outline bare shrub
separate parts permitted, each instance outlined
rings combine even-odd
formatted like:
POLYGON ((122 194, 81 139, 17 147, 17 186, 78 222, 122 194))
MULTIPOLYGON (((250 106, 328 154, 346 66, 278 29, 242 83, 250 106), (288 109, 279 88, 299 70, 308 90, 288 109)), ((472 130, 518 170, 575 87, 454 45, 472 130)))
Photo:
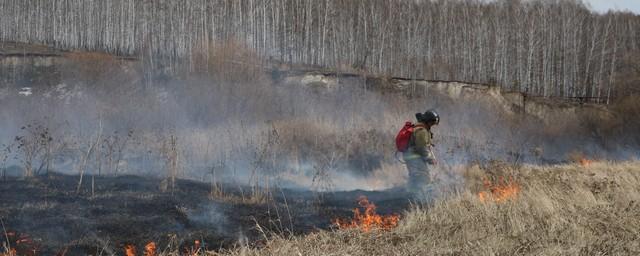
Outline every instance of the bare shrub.
POLYGON ((21 135, 14 137, 17 144, 17 148, 22 155, 20 160, 23 164, 25 177, 31 177, 35 174, 40 171, 43 166, 50 162, 50 144, 52 143, 53 139, 48 128, 38 123, 31 124, 28 124, 20 128, 23 132, 21 135), (39 159, 41 163, 39 168, 35 169, 34 165, 39 159))
MULTIPOLYGON (((325 122, 309 120, 289 120, 276 122, 274 126, 282 136, 280 145, 282 152, 290 152, 295 151, 299 162, 315 162, 318 170, 330 169, 355 171, 364 174, 381 167, 382 162, 392 160, 393 155, 392 134, 388 134, 378 128, 366 126, 360 127, 342 127, 338 124, 330 124, 325 122)), ((318 172, 318 178, 324 176, 318 172)))
POLYGON ((210 198, 215 199, 225 198, 225 193, 224 188, 220 179, 220 175, 224 175, 220 172, 224 172, 226 165, 226 158, 221 158, 219 163, 211 166, 209 170, 211 190, 210 193, 210 198))
POLYGON ((179 170, 179 165, 180 157, 178 145, 178 137, 172 134, 162 143, 162 153, 165 159, 166 178, 162 182, 161 189, 164 192, 171 190, 172 195, 176 188, 176 179, 178 175, 179 170))
POLYGON ((3 144, 1 145, 0 156, 0 169, 2 174, 2 178, 6 178, 6 168, 7 162, 12 151, 13 144, 3 144))
MULTIPOLYGON (((81 160, 79 166, 79 179, 76 191, 78 195, 81 191, 83 180, 84 175, 88 167, 91 156, 94 155, 102 138, 103 129, 102 120, 99 121, 98 131, 96 132, 95 139, 92 136, 87 143, 86 148, 80 148, 81 154, 81 160)), ((92 178, 92 197, 93 195, 93 187, 94 183, 93 182, 93 175, 92 178)))
POLYGON ((338 164, 341 159, 338 152, 332 152, 328 155, 321 156, 315 161, 319 162, 314 166, 314 172, 312 180, 311 188, 315 191, 324 192, 333 190, 334 186, 331 176, 332 172, 338 171, 338 164))
MULTIPOLYGON (((111 174, 116 175, 118 174, 120 162, 121 162, 124 156, 124 152, 127 146, 129 141, 133 138, 134 130, 129 130, 125 135, 121 135, 118 131, 114 131, 113 134, 104 137, 101 143, 101 153, 106 160, 107 168, 111 174)), ((99 169, 98 175, 101 175, 101 167, 99 169)))
POLYGON ((640 120, 634 117, 640 116, 640 103, 637 96, 631 95, 619 98, 607 108, 591 106, 581 108, 575 115, 577 119, 576 124, 567 124, 563 127, 563 131, 571 130, 574 135, 581 133, 586 137, 591 137, 597 140, 602 145, 609 148, 615 147, 621 144, 620 142, 624 141, 623 145, 640 144, 640 137, 636 131, 640 130, 640 120))

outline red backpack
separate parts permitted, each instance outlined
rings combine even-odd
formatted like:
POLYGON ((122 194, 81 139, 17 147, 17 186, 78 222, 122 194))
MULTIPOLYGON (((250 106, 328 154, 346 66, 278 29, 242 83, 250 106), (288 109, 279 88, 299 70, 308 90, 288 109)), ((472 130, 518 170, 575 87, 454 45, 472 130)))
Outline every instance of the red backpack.
POLYGON ((398 152, 405 152, 409 147, 410 142, 412 134, 416 125, 409 121, 407 121, 403 127, 398 133, 396 137, 396 147, 398 152))

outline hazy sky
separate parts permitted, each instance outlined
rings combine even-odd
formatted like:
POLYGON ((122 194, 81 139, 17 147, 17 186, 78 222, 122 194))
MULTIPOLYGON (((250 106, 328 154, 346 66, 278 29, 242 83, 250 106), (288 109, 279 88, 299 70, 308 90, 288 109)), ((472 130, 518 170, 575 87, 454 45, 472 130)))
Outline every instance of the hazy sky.
POLYGON ((589 3, 595 11, 601 12, 605 12, 610 9, 619 10, 623 10, 627 9, 637 14, 640 14, 640 0, 583 0, 585 3, 589 3))

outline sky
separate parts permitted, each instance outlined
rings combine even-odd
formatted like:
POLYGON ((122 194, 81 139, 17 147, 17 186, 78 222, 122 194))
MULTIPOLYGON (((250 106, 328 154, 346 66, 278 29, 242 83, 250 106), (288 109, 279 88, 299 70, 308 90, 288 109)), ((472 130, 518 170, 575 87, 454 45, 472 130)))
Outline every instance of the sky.
POLYGON ((629 10, 636 14, 640 14, 640 0, 582 0, 586 3, 590 4, 593 9, 598 12, 602 13, 606 12, 611 9, 616 10, 629 10))

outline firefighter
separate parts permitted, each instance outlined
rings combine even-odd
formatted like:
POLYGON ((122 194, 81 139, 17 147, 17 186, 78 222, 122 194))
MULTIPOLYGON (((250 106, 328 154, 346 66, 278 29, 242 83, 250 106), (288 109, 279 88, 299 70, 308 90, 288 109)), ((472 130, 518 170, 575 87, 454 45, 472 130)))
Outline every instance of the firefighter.
POLYGON ((424 113, 416 113, 417 122, 414 127, 409 144, 409 148, 404 152, 403 157, 408 169, 409 175, 409 180, 407 186, 407 191, 413 195, 415 199, 427 200, 431 200, 434 195, 434 187, 430 177, 430 167, 437 164, 436 159, 433 153, 433 134, 431 131, 432 126, 439 124, 439 115, 433 110, 429 110, 424 113))

